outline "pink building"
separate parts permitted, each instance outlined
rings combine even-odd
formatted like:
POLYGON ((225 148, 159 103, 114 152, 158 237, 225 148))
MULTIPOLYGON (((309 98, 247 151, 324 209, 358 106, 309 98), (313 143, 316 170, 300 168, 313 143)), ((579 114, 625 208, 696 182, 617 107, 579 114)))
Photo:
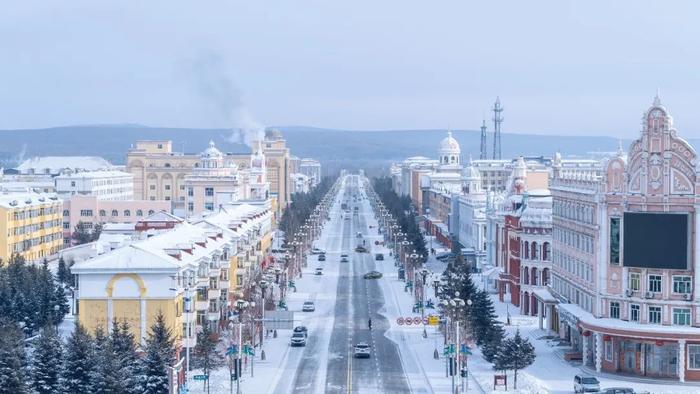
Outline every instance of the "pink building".
POLYGON ((135 200, 100 200, 95 196, 83 196, 75 195, 63 201, 63 227, 64 243, 69 244, 71 239, 71 235, 78 223, 82 221, 87 224, 88 228, 92 228, 96 223, 135 223, 149 215, 161 211, 171 212, 171 201, 135 200))

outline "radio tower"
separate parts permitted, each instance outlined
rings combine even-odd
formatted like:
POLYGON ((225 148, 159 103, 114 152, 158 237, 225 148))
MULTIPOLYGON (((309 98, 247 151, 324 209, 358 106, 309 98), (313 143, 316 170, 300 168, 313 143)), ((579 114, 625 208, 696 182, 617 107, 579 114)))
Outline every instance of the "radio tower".
POLYGON ((485 119, 482 120, 481 132, 480 153, 480 159, 483 159, 481 160, 487 159, 487 137, 486 133, 487 127, 485 121, 485 119))
POLYGON ((494 122, 494 144, 493 159, 501 159, 501 124, 503 120, 501 113, 504 110, 501 106, 499 97, 497 97, 496 101, 493 108, 494 116, 493 120, 494 122))

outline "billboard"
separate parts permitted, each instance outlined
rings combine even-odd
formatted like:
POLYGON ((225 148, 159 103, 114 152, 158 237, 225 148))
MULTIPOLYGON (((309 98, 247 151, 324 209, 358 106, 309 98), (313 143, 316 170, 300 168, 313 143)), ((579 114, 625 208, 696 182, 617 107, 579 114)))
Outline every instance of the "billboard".
POLYGON ((649 213, 625 212, 623 218, 623 265, 630 267, 670 269, 688 269, 690 254, 689 245, 690 247, 689 214, 685 213, 649 213))

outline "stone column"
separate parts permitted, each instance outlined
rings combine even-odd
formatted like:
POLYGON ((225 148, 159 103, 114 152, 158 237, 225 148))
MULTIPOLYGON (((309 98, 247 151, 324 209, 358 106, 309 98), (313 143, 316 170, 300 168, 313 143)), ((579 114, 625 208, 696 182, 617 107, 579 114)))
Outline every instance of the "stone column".
POLYGON ((583 336, 582 337, 582 361, 584 368, 588 363, 589 337, 583 336))
POLYGON ((594 333, 595 337, 595 366, 596 372, 601 372, 602 365, 603 351, 603 335, 600 333, 594 333))
MULTIPOLYGON (((538 319, 539 329, 542 330, 543 328, 543 313, 544 303, 541 304, 543 305, 538 305, 538 319)), ((535 298, 537 303, 539 304, 539 301, 535 298)))
POLYGON ((678 374, 680 382, 685 382, 686 356, 685 353, 686 341, 687 340, 681 339, 678 342, 678 374))

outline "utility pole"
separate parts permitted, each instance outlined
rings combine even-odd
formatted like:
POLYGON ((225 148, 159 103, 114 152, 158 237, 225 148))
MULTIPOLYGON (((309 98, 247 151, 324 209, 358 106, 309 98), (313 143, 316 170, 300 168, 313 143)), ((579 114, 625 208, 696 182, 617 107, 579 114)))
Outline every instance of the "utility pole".
POLYGON ((502 113, 503 109, 501 106, 499 97, 497 97, 496 101, 493 108, 494 116, 493 120, 494 122, 494 142, 493 146, 494 148, 493 155, 493 159, 501 159, 501 124, 503 120, 502 113))

